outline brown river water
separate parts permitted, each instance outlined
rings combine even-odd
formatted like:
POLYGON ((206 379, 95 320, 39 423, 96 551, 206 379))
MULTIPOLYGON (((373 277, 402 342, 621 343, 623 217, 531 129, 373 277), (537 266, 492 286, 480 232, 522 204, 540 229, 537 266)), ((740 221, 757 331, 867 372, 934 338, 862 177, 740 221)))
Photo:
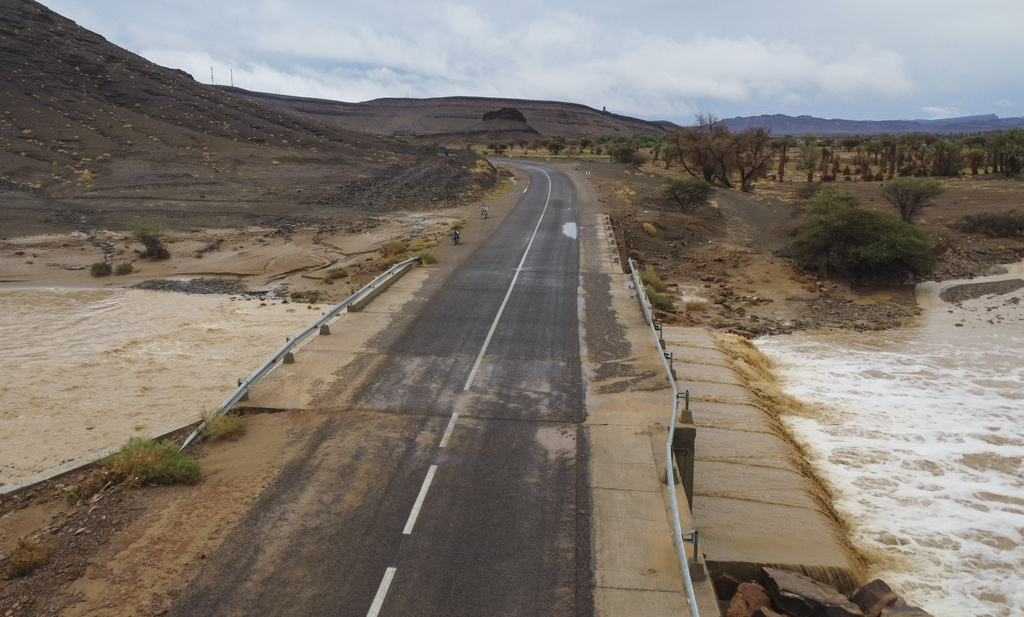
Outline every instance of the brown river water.
POLYGON ((197 420, 202 411, 216 409, 235 389, 238 378, 247 377, 293 336, 321 316, 321 311, 307 309, 306 305, 236 299, 218 295, 192 295, 128 289, 0 289, 0 485, 14 484, 34 474, 120 444, 135 436, 152 436, 197 420))

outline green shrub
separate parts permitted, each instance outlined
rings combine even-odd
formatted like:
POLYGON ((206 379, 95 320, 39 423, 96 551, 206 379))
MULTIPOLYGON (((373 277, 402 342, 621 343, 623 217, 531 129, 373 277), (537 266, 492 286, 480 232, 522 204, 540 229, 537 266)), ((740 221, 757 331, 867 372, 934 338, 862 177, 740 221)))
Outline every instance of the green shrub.
POLYGON ((111 275, 113 271, 111 264, 104 262, 95 262, 90 268, 90 274, 94 277, 103 277, 111 275))
POLYGON ((462 219, 453 223, 452 222, 451 228, 454 229, 460 229, 464 228, 467 222, 465 219, 462 219))
POLYGON ((301 301, 304 297, 304 292, 296 290, 289 293, 289 298, 293 301, 301 301))
POLYGON ((120 262, 114 269, 114 274, 120 276, 130 274, 134 272, 134 267, 132 263, 128 262, 120 262))
POLYGON ((142 253, 142 257, 149 257, 156 260, 168 259, 171 255, 163 243, 162 233, 158 227, 150 225, 141 225, 133 229, 133 237, 138 241, 143 244, 146 250, 142 253))
POLYGON ((860 208, 855 197, 844 189, 828 188, 822 190, 808 202, 802 226, 793 243, 793 258, 806 267, 826 275, 841 274, 860 279, 866 278, 887 279, 898 278, 908 274, 919 275, 929 273, 934 265, 929 253, 932 244, 924 232, 889 213, 860 208))
POLYGON ((429 251, 423 250, 418 253, 422 264, 427 265, 432 264, 437 262, 437 258, 434 254, 429 251))
POLYGON ((654 308, 666 311, 674 311, 676 308, 671 298, 667 295, 655 291, 653 287, 647 287, 647 296, 649 301, 654 308))
POLYGON ((684 179, 674 178, 668 179, 662 193, 664 198, 678 205, 683 212, 693 211, 708 204, 710 196, 714 189, 712 185, 703 178, 693 176, 684 179))
POLYGON ((667 288, 667 286, 655 270, 653 266, 648 265, 640 275, 641 281, 647 286, 657 292, 664 292, 667 288))
POLYGON ((143 438, 132 438, 121 450, 107 457, 100 462, 106 476, 112 480, 134 486, 145 484, 170 484, 178 482, 194 485, 201 479, 202 469, 197 461, 181 453, 175 444, 167 440, 159 441, 143 438))

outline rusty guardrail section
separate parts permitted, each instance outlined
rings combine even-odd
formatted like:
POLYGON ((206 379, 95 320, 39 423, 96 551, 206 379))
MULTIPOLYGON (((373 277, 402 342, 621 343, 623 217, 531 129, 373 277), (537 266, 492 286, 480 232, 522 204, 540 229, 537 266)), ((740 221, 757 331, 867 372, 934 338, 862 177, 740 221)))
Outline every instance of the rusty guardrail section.
POLYGON ((202 423, 185 441, 181 447, 182 450, 196 441, 201 435, 208 422, 215 420, 226 413, 248 393, 249 389, 276 367, 286 361, 286 357, 301 343, 314 333, 329 334, 327 324, 344 311, 351 307, 355 310, 389 285, 415 263, 420 261, 420 257, 414 257, 393 266, 372 281, 326 313, 316 322, 289 339, 287 343, 250 376, 239 380, 238 387, 227 400, 212 413, 208 421, 202 423))
POLYGON ((634 261, 629 258, 628 263, 640 306, 653 335, 664 368, 668 377, 672 390, 672 409, 669 427, 669 434, 666 446, 666 471, 673 519, 674 541, 683 575, 683 579, 690 611, 693 617, 699 617, 689 564, 684 547, 684 538, 693 544, 696 555, 698 538, 696 531, 691 531, 686 534, 682 533, 679 511, 677 503, 672 452, 679 409, 679 399, 684 395, 688 409, 689 391, 682 396, 676 387, 675 380, 669 361, 671 355, 666 353, 656 328, 647 295, 634 261))

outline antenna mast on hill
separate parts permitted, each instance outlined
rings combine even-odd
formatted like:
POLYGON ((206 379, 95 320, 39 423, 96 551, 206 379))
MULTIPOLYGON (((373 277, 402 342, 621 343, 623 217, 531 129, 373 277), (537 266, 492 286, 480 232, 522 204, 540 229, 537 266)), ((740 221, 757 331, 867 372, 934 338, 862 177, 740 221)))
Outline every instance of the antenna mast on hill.
POLYGON ((234 87, 233 82, 233 69, 234 68, 230 69, 229 70, 230 83, 231 87, 234 87))
POLYGON ((211 85, 215 85, 214 82, 214 75, 213 68, 211 65, 211 85))

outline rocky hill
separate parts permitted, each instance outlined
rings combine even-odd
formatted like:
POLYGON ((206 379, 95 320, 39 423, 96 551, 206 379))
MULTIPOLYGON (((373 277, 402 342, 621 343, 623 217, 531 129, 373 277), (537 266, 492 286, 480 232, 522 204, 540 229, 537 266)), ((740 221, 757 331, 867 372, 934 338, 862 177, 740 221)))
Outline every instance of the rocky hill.
POLYGON ((470 173, 480 159, 468 152, 444 158, 438 151, 373 136, 203 84, 183 72, 161 67, 115 45, 31 0, 0 0, 0 191, 7 191, 10 199, 0 201, 4 215, 11 215, 12 201, 75 199, 107 204, 204 204, 236 202, 283 203, 297 209, 314 205, 363 207, 358 190, 347 190, 369 178, 414 177, 425 184, 412 191, 390 186, 394 204, 373 204, 374 208, 402 207, 419 203, 432 204, 462 197, 480 184, 482 175, 470 173), (333 197, 341 194, 354 201, 343 203, 333 197), (416 173, 394 174, 396 168, 416 173))
POLYGON ((577 137, 613 134, 639 134, 662 135, 676 126, 669 122, 653 122, 616 114, 577 104, 547 101, 474 97, 451 97, 420 99, 388 98, 356 103, 285 96, 247 91, 235 88, 221 87, 225 91, 285 110, 299 112, 313 119, 342 129, 353 130, 379 135, 395 135, 454 145, 483 143, 489 140, 528 141, 554 136, 577 137))
POLYGON ((736 131, 751 127, 763 127, 771 129, 774 135, 789 135, 799 136, 809 132, 821 137, 836 137, 856 135, 876 135, 888 133, 894 135, 905 133, 968 134, 1024 127, 1024 118, 1000 118, 993 114, 932 120, 861 121, 837 119, 826 119, 803 115, 796 117, 777 114, 749 117, 736 117, 722 120, 731 129, 736 131))

